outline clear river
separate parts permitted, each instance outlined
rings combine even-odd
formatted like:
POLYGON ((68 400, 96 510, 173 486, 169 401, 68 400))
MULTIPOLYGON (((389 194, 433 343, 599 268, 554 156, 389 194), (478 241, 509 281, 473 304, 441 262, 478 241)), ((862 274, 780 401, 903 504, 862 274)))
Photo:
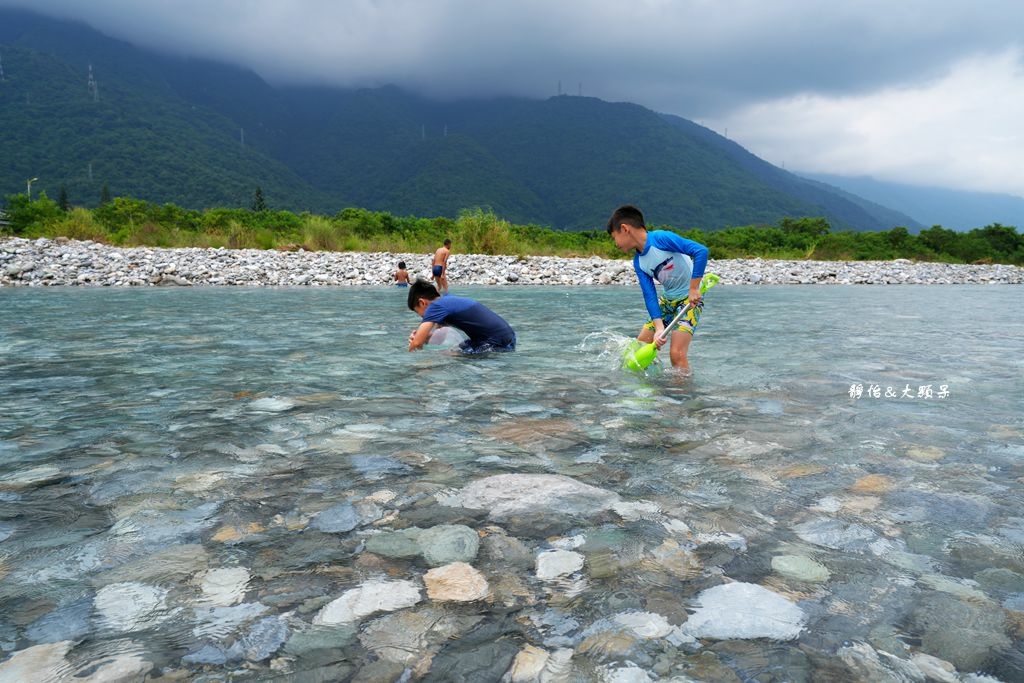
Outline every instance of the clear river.
POLYGON ((464 359, 437 345, 408 354, 407 336, 417 323, 400 288, 0 289, 0 681, 200 680, 373 681, 738 681, 1024 681, 1024 289, 998 286, 731 287, 723 283, 712 291, 690 352, 693 376, 681 376, 658 362, 642 374, 622 369, 619 351, 645 320, 639 289, 611 287, 453 287, 452 293, 479 299, 508 320, 518 334, 518 351, 464 359))

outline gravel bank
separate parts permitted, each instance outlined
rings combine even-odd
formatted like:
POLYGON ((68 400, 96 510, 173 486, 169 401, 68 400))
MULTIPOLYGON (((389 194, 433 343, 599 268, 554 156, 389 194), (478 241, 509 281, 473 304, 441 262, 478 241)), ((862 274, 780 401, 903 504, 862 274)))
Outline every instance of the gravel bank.
MULTIPOLYGON (((185 248, 178 249, 113 247, 88 241, 6 238, 0 240, 0 286, 376 286, 390 284, 398 261, 405 260, 412 275, 429 277, 430 254, 306 252, 185 248)), ((962 265, 912 262, 907 260, 855 262, 809 261, 780 261, 757 259, 712 260, 708 267, 728 284, 1024 284, 1024 268, 1006 265, 962 265)), ((518 257, 462 254, 455 252, 450 259, 449 280, 454 285, 627 285, 637 283, 630 261, 598 258, 518 257)))

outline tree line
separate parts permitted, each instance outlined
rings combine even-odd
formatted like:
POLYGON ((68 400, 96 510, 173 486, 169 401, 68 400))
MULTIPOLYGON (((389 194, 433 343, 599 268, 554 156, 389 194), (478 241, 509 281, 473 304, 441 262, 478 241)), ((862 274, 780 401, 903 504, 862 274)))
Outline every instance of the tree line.
MULTIPOLYGON (((120 246, 253 248, 319 251, 416 252, 431 250, 445 238, 451 238, 463 252, 484 254, 623 257, 601 228, 588 231, 561 231, 535 225, 514 225, 485 208, 466 209, 456 218, 403 216, 351 207, 330 215, 268 209, 261 189, 256 189, 251 208, 215 208, 199 211, 126 197, 111 198, 105 193, 98 208, 69 207, 64 196, 58 203, 42 193, 34 199, 22 193, 6 197, 6 223, 0 229, 17 236, 82 239, 120 246)), ((904 226, 876 232, 833 231, 825 217, 784 218, 775 225, 749 225, 710 231, 691 229, 677 233, 707 245, 713 258, 754 258, 844 260, 881 260, 904 259, 958 263, 995 263, 1024 265, 1024 236, 1014 227, 996 223, 961 233, 937 225, 913 235, 904 226)))

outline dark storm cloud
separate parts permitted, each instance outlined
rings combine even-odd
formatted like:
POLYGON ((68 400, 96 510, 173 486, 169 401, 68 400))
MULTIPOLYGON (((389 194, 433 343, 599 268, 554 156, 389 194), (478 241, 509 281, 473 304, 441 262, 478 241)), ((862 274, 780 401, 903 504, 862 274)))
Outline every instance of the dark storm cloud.
POLYGON ((1024 118, 1023 3, 1018 0, 964 1, 892 0, 639 0, 616 2, 569 0, 37 0, 0 0, 0 6, 24 7, 56 17, 81 20, 114 37, 162 51, 226 61, 249 67, 271 82, 369 86, 393 84, 436 98, 502 95, 545 97, 561 92, 636 103, 705 123, 776 164, 789 160, 791 169, 855 174, 1024 194, 1024 171, 1018 168, 1024 145, 1017 122, 1024 118))
POLYGON ((1019 27, 1024 24, 1024 2, 872 2, 826 3, 815 0, 756 1, 542 2, 531 0, 358 1, 286 0, 237 1, 36 0, 30 3, 0 0, 0 4, 23 6, 55 16, 80 19, 109 34, 143 46, 234 62, 252 68, 272 82, 316 82, 348 86, 393 83, 440 97, 501 94, 544 96, 554 93, 560 80, 565 92, 589 94, 611 100, 628 100, 689 117, 714 116, 744 103, 803 93, 864 93, 887 85, 939 78, 954 61, 979 52, 996 52, 1020 41, 1019 27))

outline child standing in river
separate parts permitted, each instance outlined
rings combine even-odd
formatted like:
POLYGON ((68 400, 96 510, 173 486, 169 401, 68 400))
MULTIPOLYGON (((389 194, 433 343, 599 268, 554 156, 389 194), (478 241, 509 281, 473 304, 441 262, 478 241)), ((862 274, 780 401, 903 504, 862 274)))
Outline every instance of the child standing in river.
POLYGON ((673 367, 689 372, 688 350, 703 309, 700 285, 708 259, 708 250, 706 246, 668 231, 659 230, 647 231, 643 214, 636 206, 624 205, 616 209, 608 220, 607 231, 619 249, 626 253, 633 253, 633 263, 650 319, 641 329, 637 339, 644 343, 654 342, 659 350, 667 341, 661 334, 680 308, 692 303, 692 307, 670 334, 670 357, 673 367), (662 284, 663 292, 659 297, 655 282, 662 284))
POLYGON ((445 239, 442 246, 435 251, 432 264, 432 276, 436 284, 437 291, 441 294, 448 294, 447 266, 450 253, 450 249, 452 243, 450 239, 445 239))

